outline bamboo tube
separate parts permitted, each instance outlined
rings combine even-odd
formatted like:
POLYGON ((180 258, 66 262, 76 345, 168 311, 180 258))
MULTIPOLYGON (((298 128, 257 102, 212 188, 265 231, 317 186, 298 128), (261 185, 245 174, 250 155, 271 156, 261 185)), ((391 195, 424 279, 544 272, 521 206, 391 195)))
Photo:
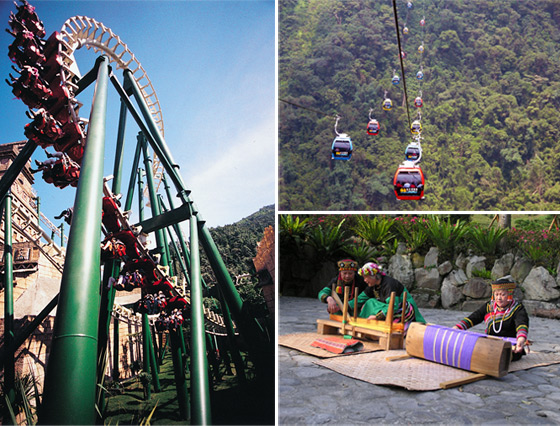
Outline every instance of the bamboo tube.
POLYGON ((350 287, 346 286, 344 288, 344 296, 343 311, 342 330, 342 334, 345 335, 346 333, 346 325, 348 321, 348 303, 350 287))
POLYGON ((438 331, 440 339, 430 337, 426 332, 429 326, 413 321, 408 329, 406 341, 406 350, 409 355, 451 366, 496 377, 504 377, 508 372, 512 351, 511 343, 501 339, 496 339, 480 336, 472 348, 468 350, 465 338, 473 338, 473 333, 454 329, 442 328, 438 331), (469 368, 465 368, 465 364, 458 359, 467 360, 470 364, 469 368))

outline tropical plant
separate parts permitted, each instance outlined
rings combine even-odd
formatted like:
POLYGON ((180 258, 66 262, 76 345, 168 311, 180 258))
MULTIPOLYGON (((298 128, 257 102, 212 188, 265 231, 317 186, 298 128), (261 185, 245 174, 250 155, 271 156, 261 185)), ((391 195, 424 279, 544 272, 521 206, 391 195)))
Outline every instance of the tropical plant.
POLYGON ((336 225, 327 225, 324 227, 320 224, 309 231, 307 242, 315 248, 320 258, 327 259, 336 258, 344 249, 346 241, 346 231, 342 228, 345 218, 336 225))
POLYGON ((504 236, 508 233, 508 229, 499 228, 494 226, 489 228, 477 226, 470 226, 468 234, 469 242, 475 247, 477 251, 489 255, 495 255, 499 244, 502 240, 504 236))
POLYGON ((25 425, 33 425, 37 423, 37 408, 40 404, 40 394, 35 376, 31 373, 24 374, 16 373, 14 384, 14 392, 13 402, 10 401, 5 384, 2 385, 2 397, 0 401, 0 406, 4 412, 9 412, 11 418, 12 424, 18 424, 17 418, 20 413, 24 416, 25 425))
POLYGON ((349 242, 345 245, 344 250, 348 255, 351 258, 356 261, 360 266, 368 262, 377 257, 378 251, 374 248, 370 246, 368 242, 361 239, 349 242))
POLYGON ((287 215, 279 215, 279 224, 280 228, 279 232, 280 240, 280 249, 284 251, 290 251, 294 250, 298 253, 300 253, 304 242, 307 236, 308 227, 307 225, 309 218, 302 219, 298 216, 287 215))
POLYGON ((357 225, 353 229, 356 234, 374 246, 384 246, 392 240, 396 236, 391 231, 393 224, 393 220, 384 216, 376 216, 372 218, 368 216, 359 216, 357 225))
POLYGON ((439 250, 440 255, 442 259, 452 259, 453 254, 456 243, 464 236, 468 229, 465 222, 458 220, 454 223, 452 223, 450 218, 443 219, 441 215, 430 215, 427 222, 426 231, 430 240, 439 250))
POLYGON ((397 230, 398 235, 406 244, 409 252, 422 252, 427 249, 428 237, 426 230, 426 219, 421 217, 413 216, 414 217, 403 216, 394 218, 395 229, 397 230))

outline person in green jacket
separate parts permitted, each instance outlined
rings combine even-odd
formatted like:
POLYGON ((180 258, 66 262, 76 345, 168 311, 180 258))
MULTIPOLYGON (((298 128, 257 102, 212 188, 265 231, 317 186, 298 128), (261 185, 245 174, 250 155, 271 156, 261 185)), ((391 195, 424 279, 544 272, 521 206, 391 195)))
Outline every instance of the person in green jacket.
POLYGON ((386 318, 391 293, 395 291, 395 302, 393 318, 395 322, 401 322, 402 318, 403 292, 407 293, 404 319, 406 331, 410 322, 415 321, 425 323, 425 321, 408 290, 397 280, 386 275, 383 271, 381 266, 370 261, 358 270, 358 274, 363 277, 368 287, 358 297, 358 304, 363 305, 358 317, 363 318, 382 320, 386 318))
POLYGON ((320 301, 327 304, 327 311, 331 314, 341 313, 339 308, 335 300, 331 295, 333 283, 335 286, 335 290, 342 302, 344 299, 344 287, 350 287, 349 301, 349 307, 352 312, 354 305, 354 301, 355 289, 358 289, 359 295, 366 288, 366 284, 361 276, 356 275, 356 271, 358 270, 358 263, 351 259, 344 259, 337 262, 337 265, 339 269, 339 274, 330 281, 329 284, 320 291, 318 297, 320 301))

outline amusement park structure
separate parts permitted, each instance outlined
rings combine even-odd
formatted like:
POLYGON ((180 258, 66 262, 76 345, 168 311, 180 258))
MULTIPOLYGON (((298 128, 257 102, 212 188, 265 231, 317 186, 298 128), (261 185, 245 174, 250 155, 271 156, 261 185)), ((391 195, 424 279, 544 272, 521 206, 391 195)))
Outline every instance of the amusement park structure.
MULTIPOLYGON (((26 143, 19 146, 18 153, 0 178, 0 197, 4 222, 4 339, 0 354, 4 370, 4 387, 8 400, 14 396, 14 352, 56 307, 56 311, 38 422, 50 424, 93 424, 105 401, 103 382, 107 369, 111 316, 114 324, 122 318, 136 318, 142 329, 143 371, 151 373, 154 392, 159 390, 155 328, 165 336, 171 347, 180 418, 199 424, 211 424, 207 351, 212 335, 224 336, 228 342, 239 380, 245 380, 244 365, 236 342, 241 338, 258 373, 274 371, 274 356, 270 337, 242 300, 222 259, 202 216, 193 202, 164 139, 163 119, 157 95, 145 71, 132 52, 109 28, 91 18, 77 16, 67 20, 60 31, 46 39, 43 25, 31 5, 23 0, 9 22, 14 41, 8 50, 18 76, 10 76, 14 94, 28 106, 31 121, 25 128, 26 143), (13 258, 15 244, 27 244, 30 253, 41 253, 60 274, 60 291, 25 328, 18 330, 14 328, 13 296, 14 268, 26 264, 13 258), (23 172, 29 180, 29 159, 38 146, 44 148, 49 158, 38 166, 44 180, 60 188, 76 187, 76 200, 66 216, 71 225, 65 249, 56 245, 40 225, 39 201, 23 203, 22 196, 10 188, 23 172), (125 130, 129 116, 139 129, 128 188, 122 191, 125 130), (215 276, 219 304, 212 310, 203 305, 203 294, 206 284, 201 276, 199 245, 203 248, 215 276), (121 101, 116 143, 111 144, 105 141, 108 94, 112 86, 121 101), (100 54, 91 70, 81 77, 75 62, 74 51, 83 47, 100 54), (114 303, 116 291, 129 291, 141 298, 132 310, 114 303), (89 118, 80 117, 80 95, 93 84, 94 90, 89 118), (113 176, 103 177, 105 150, 114 149, 113 176), (137 196, 139 222, 131 223, 135 191, 137 196), (180 222, 189 222, 189 241, 185 240, 179 226, 180 222), (187 346, 184 338, 183 321, 189 325, 190 342, 187 346), (147 235, 153 235, 156 248, 149 248, 145 241, 147 235), (22 242, 12 242, 13 231, 24 237, 22 242), (25 219, 14 222, 14 207, 25 219), (144 206, 151 208, 151 218, 144 218, 144 206), (178 283, 176 263, 185 279, 178 283), (161 183, 165 189, 165 197, 157 193, 161 183), (172 262, 169 246, 177 256, 177 262, 172 262), (122 69, 122 83, 113 71, 122 69), (188 382, 185 377, 186 368, 191 374, 188 382)), ((118 369, 119 357, 117 343, 112 351, 112 365, 118 369)), ((61 239, 61 246, 65 245, 64 231, 47 224, 61 239)), ((118 342, 119 326, 113 325, 113 342, 118 342)))

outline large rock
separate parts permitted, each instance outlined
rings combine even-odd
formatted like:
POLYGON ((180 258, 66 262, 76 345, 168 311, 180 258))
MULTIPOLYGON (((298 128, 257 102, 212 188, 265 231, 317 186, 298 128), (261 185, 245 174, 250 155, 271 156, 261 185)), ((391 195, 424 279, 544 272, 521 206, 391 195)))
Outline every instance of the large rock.
POLYGON ((466 269, 466 266, 468 262, 467 256, 466 258, 463 253, 459 253, 455 261, 455 264, 458 268, 463 270, 466 269))
POLYGON ((510 274, 512 268, 514 263, 514 257, 513 253, 508 253, 496 260, 491 272, 491 276, 493 280, 498 279, 510 274))
POLYGON ((450 273, 445 279, 455 286, 460 286, 467 282, 468 280, 467 276, 463 270, 455 270, 450 273))
POLYGON ((523 305, 524 305, 529 315, 543 317, 547 318, 560 319, 560 308, 558 304, 531 300, 523 301, 523 305))
POLYGON ((481 270, 479 271, 485 270, 485 264, 486 258, 483 256, 471 256, 468 260, 468 262, 466 266, 466 274, 468 278, 472 278, 472 273, 476 270, 481 270))
POLYGON ((416 287, 420 289, 424 289, 439 290, 440 286, 442 280, 437 268, 432 268, 428 269, 424 268, 418 268, 414 270, 416 282, 416 287))
POLYGON ((426 268, 433 267, 437 267, 439 251, 437 247, 431 247, 426 255, 424 259, 424 265, 426 268))
POLYGON ((549 301, 560 297, 560 293, 556 281, 544 267, 540 266, 532 269, 523 282, 522 286, 525 291, 525 298, 530 300, 545 301, 549 301))
POLYGON ((441 303, 443 308, 447 309, 460 302, 464 299, 464 297, 461 291, 457 286, 453 285, 451 281, 446 278, 443 282, 441 290, 441 303))
POLYGON ((449 261, 445 261, 444 263, 438 266, 438 271, 441 276, 444 276, 448 274, 453 270, 453 266, 451 262, 449 261))
POLYGON ((517 259, 511 269, 510 273, 513 278, 515 282, 519 284, 523 282, 530 272, 533 266, 530 260, 524 257, 520 257, 522 258, 517 259))
POLYGON ((434 309, 440 307, 440 303, 441 299, 440 295, 434 292, 426 292, 416 293, 416 291, 413 295, 414 300, 419 308, 425 308, 434 309))
POLYGON ((396 254, 392 256, 389 262, 388 274, 402 283, 409 290, 413 289, 414 281, 414 274, 412 266, 412 263, 410 259, 410 255, 402 255, 396 254))
POLYGON ((466 296, 473 299, 490 299, 492 292, 490 283, 486 280, 482 278, 472 278, 462 287, 462 293, 466 296))

